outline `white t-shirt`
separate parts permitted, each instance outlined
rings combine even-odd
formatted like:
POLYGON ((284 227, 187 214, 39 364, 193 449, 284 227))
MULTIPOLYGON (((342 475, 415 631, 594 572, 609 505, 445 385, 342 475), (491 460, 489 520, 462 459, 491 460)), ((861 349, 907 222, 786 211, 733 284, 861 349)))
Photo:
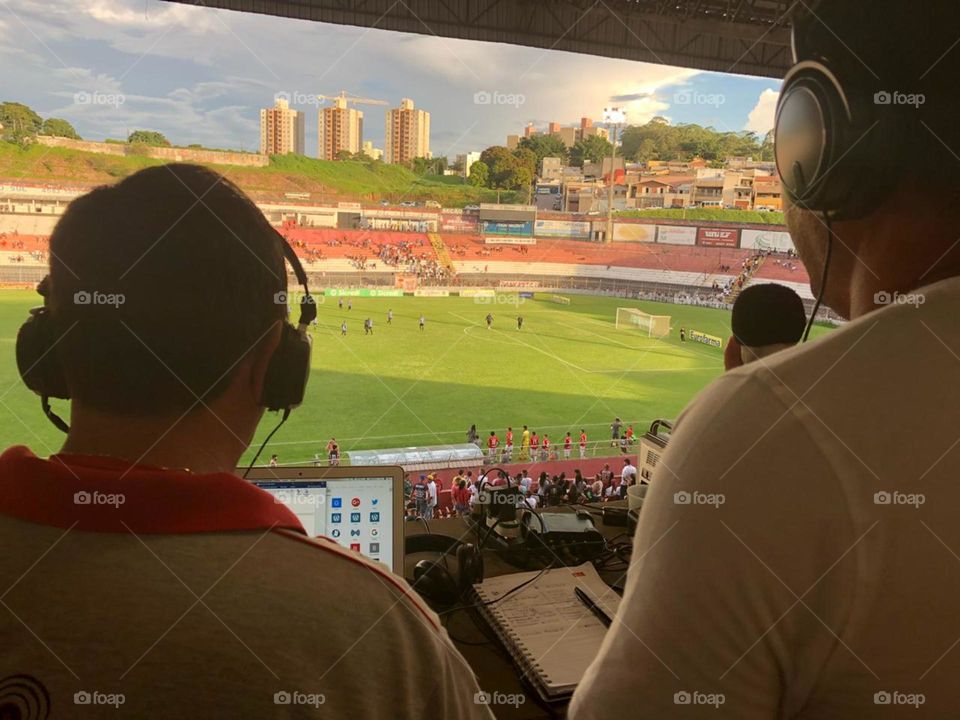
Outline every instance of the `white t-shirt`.
POLYGON ((435 481, 428 481, 428 506, 433 507, 437 505, 437 487, 435 481))
POLYGON ((960 449, 960 279, 949 279, 914 292, 915 303, 893 303, 803 346, 760 360, 721 376, 683 412, 655 473, 641 514, 624 598, 598 657, 584 677, 569 708, 570 720, 636 716, 655 718, 819 719, 902 717, 946 718, 960 715, 956 678, 960 673, 960 613, 956 612, 960 589, 960 489, 956 469, 960 449))
POLYGON ((524 502, 532 509, 536 509, 539 503, 539 499, 537 495, 530 495, 529 497, 525 497, 524 502))
POLYGON ((621 484, 626 485, 636 481, 637 475, 637 468, 631 464, 627 464, 622 468, 621 475, 621 484), (633 475, 632 480, 629 476, 633 475))

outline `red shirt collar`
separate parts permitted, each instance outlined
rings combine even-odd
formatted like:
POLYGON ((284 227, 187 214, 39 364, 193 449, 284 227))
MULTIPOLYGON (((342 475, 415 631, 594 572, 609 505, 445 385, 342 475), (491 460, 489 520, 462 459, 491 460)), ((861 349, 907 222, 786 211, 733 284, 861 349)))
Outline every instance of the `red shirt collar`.
POLYGON ((259 530, 285 528, 304 533, 302 525, 290 510, 274 500, 273 496, 239 477, 228 473, 194 474, 184 471, 129 464, 112 458, 61 454, 42 460, 24 446, 13 446, 0 455, 0 513, 35 523, 95 532, 126 532, 163 534, 259 530))

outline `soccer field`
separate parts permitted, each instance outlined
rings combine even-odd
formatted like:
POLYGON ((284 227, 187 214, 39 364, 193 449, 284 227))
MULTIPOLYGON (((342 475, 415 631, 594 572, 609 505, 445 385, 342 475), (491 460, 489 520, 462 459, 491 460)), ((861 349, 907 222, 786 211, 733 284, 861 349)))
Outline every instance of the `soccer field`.
MULTIPOLYGON (((463 442, 471 422, 483 434, 525 424, 556 441, 569 429, 575 436, 582 426, 592 441, 606 438, 615 415, 642 433, 654 418, 674 418, 696 393, 722 372, 722 351, 695 342, 679 343, 679 326, 726 338, 729 334, 729 311, 612 298, 571 295, 569 306, 542 300, 500 296, 496 299, 404 297, 386 298, 352 298, 353 310, 339 309, 335 296, 320 304, 314 338, 313 368, 305 401, 264 451, 278 454, 281 462, 305 461, 324 450, 327 440, 334 435, 345 450, 463 442), (636 329, 614 329, 617 306, 672 316, 670 337, 659 340, 645 337, 636 329), (374 334, 364 335, 363 322, 368 316, 374 320, 374 334), (493 329, 486 330, 486 313, 494 314, 493 329), (427 318, 424 332, 417 327, 421 312, 427 318), (523 330, 517 330, 516 315, 524 315, 523 330), (347 320, 348 334, 341 338, 340 323, 347 320), (389 308, 395 315, 391 326, 385 321, 389 308)), ((14 354, 15 332, 39 298, 33 291, 0 291, 0 447, 26 443, 39 455, 58 451, 63 436, 41 414, 38 399, 19 381, 14 354)), ((266 414, 257 433, 256 444, 272 429, 280 416, 266 414)), ((55 408, 67 414, 66 402, 54 401, 55 408)))

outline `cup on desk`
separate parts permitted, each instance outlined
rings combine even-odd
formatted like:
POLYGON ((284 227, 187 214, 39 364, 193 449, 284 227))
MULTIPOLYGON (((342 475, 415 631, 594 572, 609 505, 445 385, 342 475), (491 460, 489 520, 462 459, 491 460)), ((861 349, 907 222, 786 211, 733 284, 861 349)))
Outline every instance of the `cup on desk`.
POLYGON ((642 506, 649 486, 645 484, 636 484, 628 487, 627 492, 628 510, 637 510, 639 511, 642 506))

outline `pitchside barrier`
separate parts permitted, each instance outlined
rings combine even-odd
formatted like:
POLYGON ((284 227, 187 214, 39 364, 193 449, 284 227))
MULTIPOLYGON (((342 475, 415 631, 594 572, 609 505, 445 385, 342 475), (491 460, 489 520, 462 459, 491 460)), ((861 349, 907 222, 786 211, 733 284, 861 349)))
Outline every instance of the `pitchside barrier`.
POLYGON ((723 343, 722 338, 704 333, 696 330, 691 330, 687 332, 687 339, 694 342, 698 342, 718 349, 722 349, 723 343))

